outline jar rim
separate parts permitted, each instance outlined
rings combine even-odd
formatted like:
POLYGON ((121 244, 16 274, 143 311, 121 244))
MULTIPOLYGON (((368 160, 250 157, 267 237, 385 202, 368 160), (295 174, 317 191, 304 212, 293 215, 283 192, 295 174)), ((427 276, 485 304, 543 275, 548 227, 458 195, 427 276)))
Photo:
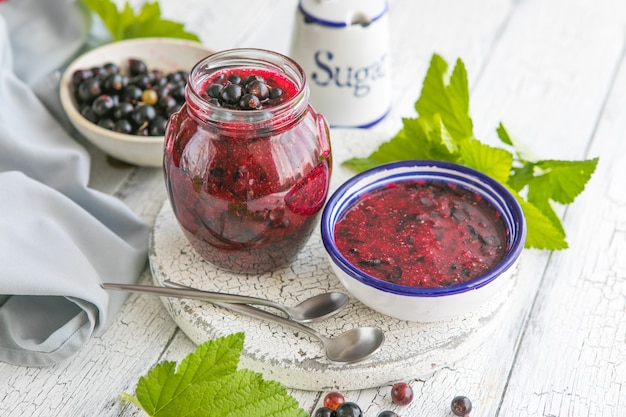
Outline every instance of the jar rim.
POLYGON ((301 116, 305 111, 308 105, 309 95, 306 74, 302 67, 290 57, 271 50, 252 48, 236 48, 221 51, 211 54, 200 61, 191 69, 185 93, 190 112, 201 121, 212 122, 237 126, 242 124, 265 125, 269 123, 275 129, 283 127, 301 116), (219 107, 209 102, 206 96, 202 96, 202 88, 211 75, 229 68, 258 68, 272 71, 284 76, 293 83, 297 91, 295 95, 284 102, 272 107, 257 109, 243 110, 219 107))

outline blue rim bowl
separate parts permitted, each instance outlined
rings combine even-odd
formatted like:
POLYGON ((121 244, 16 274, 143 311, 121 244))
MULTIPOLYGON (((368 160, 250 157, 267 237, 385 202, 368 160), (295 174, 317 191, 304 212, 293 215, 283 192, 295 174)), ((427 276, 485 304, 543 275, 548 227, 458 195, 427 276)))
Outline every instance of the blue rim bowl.
MULTIPOLYGON (((422 321, 430 321, 465 313, 484 302, 487 297, 473 294, 477 290, 487 287, 503 275, 510 275, 523 250, 526 236, 526 223, 521 207, 515 197, 501 184, 492 178, 471 168, 457 164, 440 161, 426 160, 407 160, 381 165, 357 174, 338 187, 329 198, 322 213, 321 224, 322 241, 334 271, 344 286, 365 304, 383 313, 403 319, 422 321), (444 287, 413 287, 396 284, 376 278, 364 272, 349 262, 338 249, 335 243, 334 232, 335 225, 363 194, 367 193, 393 182, 416 179, 444 182, 462 187, 478 194, 492 205, 500 214, 506 226, 508 234, 507 249, 503 259, 489 271, 469 281, 444 287), (450 311, 437 313, 438 306, 435 302, 451 296, 461 296, 458 301, 467 302, 467 307, 455 307, 450 311), (404 307, 413 308, 412 312, 397 312, 399 306, 394 306, 393 296, 404 299, 404 307), (429 299, 428 305, 422 309, 415 308, 419 302, 429 299), (375 294, 384 296, 378 300, 368 299, 375 294)), ((483 291, 491 296, 493 291, 483 291)))

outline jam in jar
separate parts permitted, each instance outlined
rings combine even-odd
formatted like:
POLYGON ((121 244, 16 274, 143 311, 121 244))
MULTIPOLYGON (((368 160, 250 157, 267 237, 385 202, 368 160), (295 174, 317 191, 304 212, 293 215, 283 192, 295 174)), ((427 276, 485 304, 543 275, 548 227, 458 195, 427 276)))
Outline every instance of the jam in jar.
POLYGON ((234 49, 213 54, 196 64, 190 73, 186 89, 186 101, 182 108, 170 118, 166 131, 164 159, 164 174, 169 199, 175 216, 190 243, 202 257, 217 267, 240 273, 260 273, 274 270, 291 262, 309 239, 328 194, 331 171, 331 151, 328 127, 323 116, 315 112, 308 102, 309 92, 305 74, 298 64, 286 56, 270 51, 254 49, 234 49))

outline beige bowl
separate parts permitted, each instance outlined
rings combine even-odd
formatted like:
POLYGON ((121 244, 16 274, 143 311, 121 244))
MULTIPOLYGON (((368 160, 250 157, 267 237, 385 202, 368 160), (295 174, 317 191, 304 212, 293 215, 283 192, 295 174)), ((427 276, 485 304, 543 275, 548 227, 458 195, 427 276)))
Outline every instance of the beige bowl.
POLYGON ((60 97, 63 108, 73 126, 88 140, 107 154, 122 161, 139 166, 162 167, 164 136, 152 136, 142 137, 134 135, 118 133, 101 127, 84 118, 80 113, 71 90, 71 82, 72 74, 78 69, 95 67, 111 61, 122 68, 127 66, 127 59, 131 57, 141 59, 145 62, 149 69, 159 69, 165 72, 171 72, 179 70, 189 71, 198 62, 214 52, 197 42, 168 38, 139 38, 130 40, 115 42, 94 49, 80 56, 69 65, 63 74, 60 85, 60 97))

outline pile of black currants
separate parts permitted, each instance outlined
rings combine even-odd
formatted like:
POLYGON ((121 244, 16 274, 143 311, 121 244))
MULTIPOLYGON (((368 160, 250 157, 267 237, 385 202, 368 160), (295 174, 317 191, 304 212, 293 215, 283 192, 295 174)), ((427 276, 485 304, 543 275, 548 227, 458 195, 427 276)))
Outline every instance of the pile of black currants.
POLYGON ((208 102, 216 106, 236 110, 257 110, 266 107, 270 107, 274 106, 282 101, 283 91, 280 87, 273 85, 267 81, 259 74, 255 74, 245 77, 232 73, 227 76, 223 74, 216 78, 206 87, 205 92, 208 97, 208 102))
POLYGON ((128 66, 124 72, 118 65, 110 62, 93 68, 78 69, 73 73, 71 82, 74 95, 80 114, 92 123, 115 132, 140 136, 164 136, 167 121, 170 115, 178 110, 184 103, 188 73, 182 70, 166 73, 158 69, 149 69, 143 60, 130 57, 127 62, 128 66))

